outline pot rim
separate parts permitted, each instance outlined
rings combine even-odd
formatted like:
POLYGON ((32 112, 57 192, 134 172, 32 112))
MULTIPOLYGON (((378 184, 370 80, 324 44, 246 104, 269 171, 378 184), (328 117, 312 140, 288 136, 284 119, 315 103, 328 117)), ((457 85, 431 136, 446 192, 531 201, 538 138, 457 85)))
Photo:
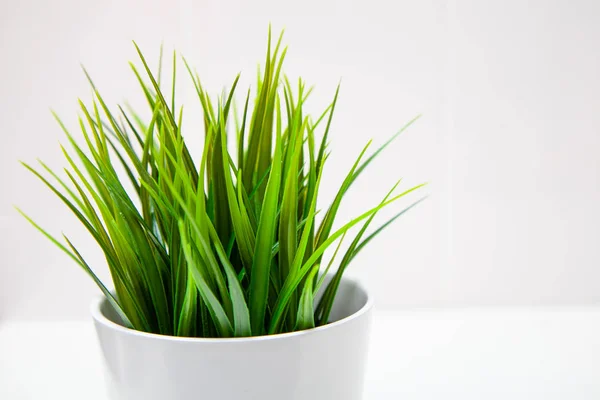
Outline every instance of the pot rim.
POLYGON ((90 307, 90 311, 95 322, 103 325, 108 328, 119 332, 123 334, 137 336, 150 339, 154 339, 175 342, 189 342, 208 343, 212 344, 219 343, 227 343, 254 342, 274 340, 284 340, 290 338, 315 334, 344 325, 368 313, 373 307, 373 299, 369 292, 361 282, 353 278, 342 277, 342 281, 353 284, 366 295, 366 302, 359 310, 352 314, 336 321, 325 325, 300 331, 267 335, 244 337, 216 338, 192 337, 182 337, 145 332, 126 327, 112 321, 106 317, 102 311, 102 305, 107 301, 105 296, 101 295, 93 299, 90 307))

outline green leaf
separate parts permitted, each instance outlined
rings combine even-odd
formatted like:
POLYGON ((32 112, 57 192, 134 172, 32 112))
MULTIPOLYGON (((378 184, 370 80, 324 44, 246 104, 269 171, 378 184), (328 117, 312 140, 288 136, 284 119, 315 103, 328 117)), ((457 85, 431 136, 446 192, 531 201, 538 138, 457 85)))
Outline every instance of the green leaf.
POLYGON ((359 244, 356 247, 351 257, 350 261, 373 239, 386 228, 398 218, 428 198, 428 196, 425 196, 410 205, 395 215, 383 224, 372 233, 359 244))
POLYGON ((182 220, 179 220, 179 228, 182 240, 182 245, 187 262, 190 267, 190 271, 199 291, 201 297, 206 305, 220 336, 223 337, 229 337, 233 336, 233 329, 230 321, 222 306, 213 292, 208 285, 205 278, 200 271, 202 268, 198 266, 198 258, 193 256, 188 234, 186 229, 182 220))
POLYGON ((270 325, 269 333, 274 333, 278 327, 282 316, 286 308, 292 294, 311 269, 311 268, 329 246, 347 231, 360 222, 390 204, 425 185, 421 184, 410 189, 373 208, 348 222, 331 235, 327 240, 318 247, 307 261, 306 261, 293 280, 288 278, 285 283, 277 302, 270 325))
POLYGON ((317 170, 321 168, 325 155, 325 149, 327 145, 327 140, 330 127, 333 116, 335 110, 335 106, 337 103, 337 99, 339 94, 340 84, 338 84, 333 101, 330 106, 330 110, 328 119, 324 135, 320 145, 318 157, 316 166, 317 170))
POLYGON ((249 312, 243 290, 233 267, 228 258, 215 230, 209 220, 207 223, 214 247, 225 270, 227 277, 233 308, 235 336, 239 337, 250 336, 252 335, 249 312))
POLYGON ((295 330, 301 330, 313 328, 315 327, 314 314, 314 302, 313 285, 314 279, 319 269, 317 265, 314 265, 305 282, 300 299, 300 303, 298 309, 297 321, 295 330))
MULTIPOLYGON (((342 277, 356 247, 362 236, 374 218, 377 213, 377 211, 368 217, 365 222, 355 237, 343 258, 337 271, 328 286, 317 308, 319 323, 323 324, 328 322, 333 303, 342 277)), ((396 189, 400 182, 399 180, 386 195, 380 204, 384 204, 396 189)))
POLYGON ((317 246, 321 245, 329 235, 335 219, 338 210, 344 195, 354 179, 355 173, 361 160, 372 141, 369 141, 364 147, 343 182, 327 212, 317 232, 316 239, 317 246))
POLYGON ((361 165, 355 172, 354 176, 351 182, 353 182, 364 170, 377 156, 409 127, 421 117, 421 115, 418 115, 415 117, 406 124, 395 134, 389 139, 366 160, 361 165))
MULTIPOLYGON (((227 152, 226 141, 222 139, 220 141, 221 161, 224 169, 222 173, 226 195, 222 197, 228 201, 221 204, 227 204, 230 213, 230 217, 233 227, 243 263, 248 269, 252 264, 254 256, 255 238, 248 215, 244 206, 243 201, 237 194, 232 181, 229 163, 229 153, 227 152)), ((241 174, 238 174, 238 190, 242 190, 241 174)), ((222 125, 220 132, 224 133, 224 128, 222 125)))
POLYGON ((271 250, 275 241, 275 233, 277 225, 277 208, 280 189, 281 177, 281 147, 280 138, 277 138, 273 160, 260 216, 250 282, 250 309, 252 328, 252 332, 256 335, 262 335, 265 328, 264 326, 270 276, 271 256, 271 250))
POLYGON ((70 251, 56 239, 32 220, 30 217, 17 207, 15 207, 18 212, 32 225, 54 244, 76 262, 94 281, 101 290, 113 308, 122 320, 125 325, 129 327, 133 327, 137 329, 146 330, 147 327, 141 325, 135 326, 129 319, 119 304, 117 300, 95 274, 77 251, 70 241, 66 239, 73 252, 70 251))

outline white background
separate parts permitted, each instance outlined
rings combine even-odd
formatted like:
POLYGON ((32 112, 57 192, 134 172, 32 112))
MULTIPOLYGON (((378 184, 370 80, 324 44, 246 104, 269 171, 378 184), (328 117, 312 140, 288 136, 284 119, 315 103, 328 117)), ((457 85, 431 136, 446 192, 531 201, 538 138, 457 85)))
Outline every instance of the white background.
MULTIPOLYGON (((430 198, 391 228, 357 259, 351 270, 374 287, 380 308, 598 304, 600 300, 600 197, 598 156, 600 148, 600 3, 593 0, 553 1, 484 1, 466 0, 356 1, 308 0, 300 2, 274 1, 82 1, 0 0, 0 283, 0 319, 77 319, 87 317, 88 300, 98 293, 90 279, 14 212, 12 205, 17 204, 53 233, 70 233, 104 277, 102 256, 60 202, 17 163, 19 159, 34 163, 37 156, 56 168, 63 165, 58 142, 65 140, 48 109, 55 109, 75 132, 78 97, 89 101, 90 91, 78 64, 83 62, 106 97, 114 104, 129 98, 134 105, 141 99, 127 61, 136 59, 131 39, 136 40, 150 59, 156 60, 160 43, 183 52, 215 95, 241 71, 246 85, 253 83, 256 64, 263 60, 268 22, 276 30, 286 28, 285 42, 290 47, 285 69, 292 78, 301 75, 316 87, 312 101, 316 111, 330 99, 341 77, 342 89, 331 136, 332 155, 323 187, 324 206, 365 142, 372 138, 376 147, 419 112, 424 117, 376 162, 350 192, 340 216, 344 221, 377 202, 398 177, 405 177, 405 185, 430 180, 430 198)), ((187 137, 202 136, 195 123, 199 107, 188 87, 180 90, 189 118, 187 137)))

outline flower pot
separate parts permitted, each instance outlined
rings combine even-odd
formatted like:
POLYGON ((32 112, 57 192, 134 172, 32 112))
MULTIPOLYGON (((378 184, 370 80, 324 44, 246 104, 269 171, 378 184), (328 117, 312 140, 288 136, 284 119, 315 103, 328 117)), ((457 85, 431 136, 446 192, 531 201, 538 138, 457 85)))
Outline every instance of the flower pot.
POLYGON ((144 333, 123 327, 107 301, 102 297, 93 303, 91 309, 106 365, 106 378, 110 400, 189 400, 193 399, 230 400, 362 400, 372 304, 369 295, 360 283, 344 278, 341 283, 328 325, 304 331, 260 337, 219 339, 203 338, 184 338, 144 333))

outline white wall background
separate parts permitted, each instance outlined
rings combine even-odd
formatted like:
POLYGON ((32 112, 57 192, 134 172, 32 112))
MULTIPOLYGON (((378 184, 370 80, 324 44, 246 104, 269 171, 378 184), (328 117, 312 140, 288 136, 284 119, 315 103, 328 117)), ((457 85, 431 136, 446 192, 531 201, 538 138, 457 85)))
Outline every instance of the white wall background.
MULTIPOLYGON (((77 98, 90 99, 90 92, 78 63, 84 63, 110 102, 140 99, 126 61, 136 59, 130 40, 135 38, 151 59, 156 59, 160 43, 183 52, 215 93, 241 71, 250 83, 264 52, 267 23, 272 22, 275 30, 286 27, 285 41, 290 47, 285 71, 292 77, 300 75, 317 86, 312 101, 317 109, 329 100, 339 79, 343 77, 341 97, 331 136, 333 154, 323 193, 326 201, 366 141, 372 137, 376 146, 417 113, 425 116, 386 152, 351 192, 341 216, 346 220, 377 201, 395 179, 404 176, 407 184, 430 180, 432 197, 391 228, 354 263, 352 270, 375 289, 380 307, 592 304, 600 302, 600 194, 598 158, 600 147, 600 3, 594 0, 544 1, 407 0, 403 1, 191 1, 130 0, 97 2, 87 1, 0 0, 0 295, 0 319, 84 318, 89 299, 98 293, 90 279, 15 213, 11 206, 16 203, 52 232, 72 234, 99 270, 103 271, 102 256, 64 207, 49 192, 16 162, 21 159, 33 162, 37 156, 55 167, 63 165, 57 141, 64 139, 48 108, 56 109, 70 127, 76 128, 77 98)), ((183 89, 182 94, 190 118, 197 105, 191 91, 183 89)))

